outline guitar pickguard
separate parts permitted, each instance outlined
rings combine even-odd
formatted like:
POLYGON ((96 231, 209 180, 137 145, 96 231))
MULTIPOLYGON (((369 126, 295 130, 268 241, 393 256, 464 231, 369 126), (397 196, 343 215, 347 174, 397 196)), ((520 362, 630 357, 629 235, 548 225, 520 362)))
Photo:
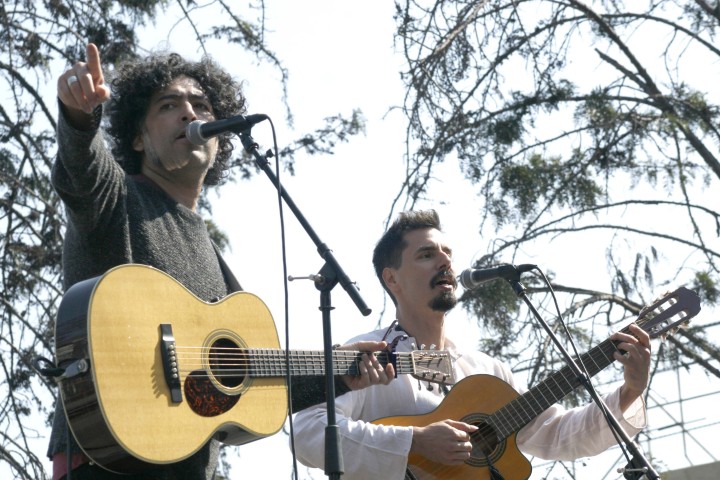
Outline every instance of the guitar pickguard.
POLYGON ((185 378, 184 387, 185 398, 192 411, 201 416, 206 417, 212 417, 220 415, 232 409, 240 399, 241 395, 228 395, 218 390, 208 376, 206 372, 199 370, 193 372, 185 378))

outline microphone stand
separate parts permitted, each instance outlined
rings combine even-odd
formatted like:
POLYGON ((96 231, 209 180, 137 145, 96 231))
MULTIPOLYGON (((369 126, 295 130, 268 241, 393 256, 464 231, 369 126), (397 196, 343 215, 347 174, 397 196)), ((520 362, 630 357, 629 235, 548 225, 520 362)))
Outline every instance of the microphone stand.
POLYGON ((334 308, 331 303, 331 290, 339 283, 345 290, 362 314, 367 317, 372 311, 363 300, 356 286, 345 273, 332 253, 331 249, 324 243, 319 238, 285 189, 281 186, 277 177, 270 167, 267 158, 272 157, 272 151, 268 150, 265 157, 258 152, 259 145, 250 137, 250 128, 238 134, 246 151, 253 154, 257 165, 262 169, 274 185, 285 202, 317 247, 318 252, 325 262, 318 275, 313 276, 315 285, 320 292, 320 309, 322 313, 324 348, 324 358, 326 386, 327 422, 325 444, 325 472, 328 477, 334 479, 339 479, 343 472, 344 468, 340 446, 339 428, 336 423, 335 402, 335 394, 330 313, 334 308))
POLYGON ((590 379, 580 368, 564 347, 550 327, 531 303, 527 296, 525 287, 520 282, 520 272, 516 271, 506 278, 515 292, 526 304, 561 353, 568 365, 594 401, 602 411, 607 413, 605 417, 610 427, 621 439, 627 449, 632 455, 631 459, 622 472, 624 477, 628 480, 638 480, 645 474, 649 480, 659 480, 660 477, 636 444, 631 439, 608 408, 603 399, 599 397, 591 383, 590 379))

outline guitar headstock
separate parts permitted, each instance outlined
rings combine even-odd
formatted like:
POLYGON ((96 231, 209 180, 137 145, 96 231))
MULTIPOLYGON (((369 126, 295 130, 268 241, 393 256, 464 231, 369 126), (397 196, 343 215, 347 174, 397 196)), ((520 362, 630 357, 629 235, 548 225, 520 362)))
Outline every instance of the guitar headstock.
POLYGON ((409 357, 412 364, 412 376, 420 380, 428 382, 450 385, 455 383, 452 365, 452 359, 447 351, 433 350, 416 350, 409 353, 409 357))
POLYGON ((695 292, 684 287, 680 287, 674 291, 665 295, 648 306, 642 309, 635 323, 649 334, 650 338, 665 337, 688 324, 691 318, 697 315, 701 309, 699 296, 695 292))

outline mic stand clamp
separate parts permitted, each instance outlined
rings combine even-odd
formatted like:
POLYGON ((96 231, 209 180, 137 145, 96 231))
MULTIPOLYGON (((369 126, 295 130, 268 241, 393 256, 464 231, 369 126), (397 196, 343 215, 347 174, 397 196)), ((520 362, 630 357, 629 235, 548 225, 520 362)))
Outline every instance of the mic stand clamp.
POLYGON ((634 455, 626 466, 618 469, 618 473, 622 473, 625 479, 630 480, 639 480, 642 476, 647 474, 648 470, 648 467, 641 467, 641 461, 640 463, 634 455))
POLYGON ((564 358, 567 364, 579 381, 586 389, 593 400, 603 412, 607 412, 606 418, 609 426, 621 439, 623 443, 632 456, 630 461, 623 471, 626 479, 631 480, 639 479, 644 474, 650 480, 660 480, 659 474, 655 471, 637 445, 627 434, 614 416, 610 412, 603 399, 598 396, 588 377, 580 368, 564 347, 550 327, 531 303, 525 291, 525 287, 520 282, 520 271, 516 274, 507 279, 514 291, 526 304, 535 317, 542 326, 564 358))

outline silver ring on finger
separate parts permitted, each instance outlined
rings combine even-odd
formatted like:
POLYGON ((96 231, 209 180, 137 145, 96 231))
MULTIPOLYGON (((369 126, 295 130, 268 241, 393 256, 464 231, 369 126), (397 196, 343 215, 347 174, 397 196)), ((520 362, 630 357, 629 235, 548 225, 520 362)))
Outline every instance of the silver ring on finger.
POLYGON ((73 75, 69 77, 68 76, 67 83, 68 87, 72 87, 73 84, 77 82, 78 82, 78 80, 77 76, 73 75))

